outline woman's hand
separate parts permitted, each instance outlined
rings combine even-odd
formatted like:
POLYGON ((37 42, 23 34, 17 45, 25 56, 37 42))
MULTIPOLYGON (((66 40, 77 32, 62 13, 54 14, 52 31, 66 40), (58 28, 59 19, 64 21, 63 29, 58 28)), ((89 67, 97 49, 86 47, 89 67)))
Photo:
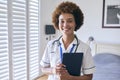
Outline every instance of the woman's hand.
POLYGON ((70 76, 71 76, 66 69, 66 66, 63 64, 58 64, 56 67, 56 74, 58 74, 60 78, 60 80, 69 80, 70 76))
POLYGON ((57 64, 56 67, 56 74, 61 75, 61 72, 62 74, 65 70, 66 72, 66 68, 64 64, 57 64))

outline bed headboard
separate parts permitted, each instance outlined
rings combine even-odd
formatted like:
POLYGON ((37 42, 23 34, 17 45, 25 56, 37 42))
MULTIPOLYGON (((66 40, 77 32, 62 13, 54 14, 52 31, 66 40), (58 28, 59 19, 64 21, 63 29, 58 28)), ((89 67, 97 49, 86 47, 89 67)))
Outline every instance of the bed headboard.
POLYGON ((93 51, 91 51, 95 54, 104 53, 109 53, 113 54, 118 55, 120 56, 120 44, 115 44, 101 43, 95 43, 93 49, 93 51))
POLYGON ((93 56, 97 54, 105 53, 109 53, 113 54, 118 55, 120 56, 120 44, 116 44, 104 43, 98 42, 94 40, 94 37, 90 36, 88 39, 87 43, 91 48, 91 52, 93 56))

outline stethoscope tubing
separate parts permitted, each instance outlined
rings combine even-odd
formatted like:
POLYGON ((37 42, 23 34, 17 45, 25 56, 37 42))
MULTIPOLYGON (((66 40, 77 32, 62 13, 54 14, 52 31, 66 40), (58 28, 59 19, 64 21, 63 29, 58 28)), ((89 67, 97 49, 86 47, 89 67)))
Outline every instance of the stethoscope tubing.
MULTIPOLYGON (((75 37, 77 41, 77 45, 74 53, 76 53, 78 47, 80 43, 76 35, 75 36, 75 37)), ((59 38, 52 43, 53 46, 55 42, 58 42, 58 46, 60 46, 61 45, 60 40, 60 39, 62 36, 59 37, 59 38)))

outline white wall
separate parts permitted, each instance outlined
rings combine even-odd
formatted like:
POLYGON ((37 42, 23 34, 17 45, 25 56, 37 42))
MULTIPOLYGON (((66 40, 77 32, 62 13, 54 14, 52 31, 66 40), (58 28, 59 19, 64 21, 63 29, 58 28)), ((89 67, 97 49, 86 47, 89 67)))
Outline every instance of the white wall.
MULTIPOLYGON (((88 40, 89 36, 93 36, 94 37, 96 41, 102 42, 113 43, 117 44, 119 43, 120 45, 120 35, 119 37, 120 32, 120 28, 116 29, 112 29, 102 28, 102 14, 103 0, 70 0, 68 1, 72 1, 78 4, 81 8, 83 12, 85 17, 84 24, 81 28, 81 29, 77 31, 77 34, 82 41, 86 42, 88 40)), ((62 1, 67 1, 65 0, 41 0, 41 9, 40 13, 41 11, 40 25, 41 29, 40 27, 41 35, 41 54, 42 54, 47 42, 49 41, 45 39, 49 36, 45 35, 44 29, 46 24, 50 24, 52 23, 51 21, 52 13, 56 6, 62 1)), ((55 34, 54 36, 56 36, 55 34)))

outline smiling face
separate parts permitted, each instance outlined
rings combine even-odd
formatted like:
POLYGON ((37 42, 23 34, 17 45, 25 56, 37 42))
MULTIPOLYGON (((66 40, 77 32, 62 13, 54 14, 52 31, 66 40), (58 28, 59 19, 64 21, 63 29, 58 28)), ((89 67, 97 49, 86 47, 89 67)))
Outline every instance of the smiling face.
POLYGON ((59 29, 63 35, 68 35, 66 36, 73 35, 74 35, 75 26, 76 26, 75 20, 73 15, 69 13, 62 13, 59 17, 59 29))

